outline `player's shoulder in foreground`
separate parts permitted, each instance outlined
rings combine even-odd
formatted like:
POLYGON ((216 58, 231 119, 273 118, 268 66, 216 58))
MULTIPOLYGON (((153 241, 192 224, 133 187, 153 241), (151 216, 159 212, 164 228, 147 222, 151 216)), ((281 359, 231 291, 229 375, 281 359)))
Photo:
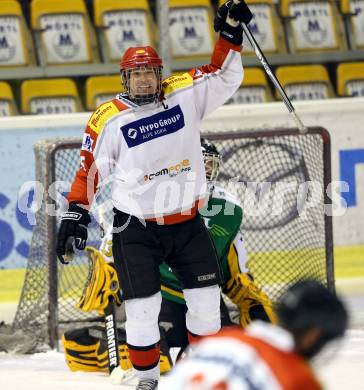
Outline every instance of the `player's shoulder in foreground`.
POLYGON ((220 186, 216 185, 213 190, 212 197, 214 199, 218 199, 223 200, 227 202, 231 203, 240 208, 241 208, 241 205, 238 199, 235 195, 228 191, 224 188, 220 186))
POLYGON ((105 126, 105 124, 117 115, 126 110, 131 108, 131 102, 123 98, 122 95, 117 95, 117 97, 102 104, 95 110, 88 121, 87 126, 96 133, 98 134, 102 131, 105 126))
POLYGON ((167 96, 177 91, 179 91, 192 86, 193 84, 193 78, 191 74, 187 72, 186 73, 176 74, 169 77, 162 81, 162 91, 164 96, 167 96))

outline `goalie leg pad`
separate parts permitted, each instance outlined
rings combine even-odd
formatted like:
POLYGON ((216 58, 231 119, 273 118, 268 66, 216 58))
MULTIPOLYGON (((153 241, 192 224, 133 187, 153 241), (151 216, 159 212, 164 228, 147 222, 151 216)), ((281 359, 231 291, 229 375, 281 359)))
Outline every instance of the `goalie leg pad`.
POLYGON ((165 330, 161 327, 160 328, 160 337, 161 335, 160 342, 160 373, 163 374, 168 373, 172 368, 173 364, 172 359, 170 355, 168 342, 167 339, 165 330))
MULTIPOLYGON (((108 359, 107 340, 101 340, 98 348, 96 352, 98 365, 100 371, 108 371, 108 359)), ((118 351, 119 349, 120 368, 125 371, 133 367, 132 366, 130 359, 128 348, 124 339, 123 341, 119 342, 118 351)))
MULTIPOLYGON (((63 344, 66 358, 66 363, 72 371, 92 372, 97 371, 108 372, 108 359, 107 342, 106 337, 102 328, 95 326, 93 327, 88 327, 67 331, 62 337, 63 344)), ((130 369, 132 365, 130 361, 128 349, 126 343, 125 333, 119 329, 118 334, 119 343, 118 350, 119 348, 120 365, 121 369, 126 370, 130 369)))
MULTIPOLYGON (((66 362, 71 371, 94 372, 99 371, 104 372, 108 372, 108 359, 107 342, 99 327, 96 328, 101 337, 94 337, 89 335, 90 327, 67 331, 62 337, 66 360, 66 362)), ((128 347, 125 340, 125 334, 119 329, 118 335, 119 341, 119 348, 120 368, 125 371, 129 370, 133 367, 130 358, 128 347)), ((169 372, 173 365, 166 340, 162 337, 160 357, 160 373, 163 374, 169 372)))
POLYGON ((97 350, 99 347, 99 340, 88 335, 88 328, 83 328, 81 329, 77 329, 65 332, 62 338, 65 354, 67 364, 71 371, 84 371, 88 372, 99 371, 97 355, 97 350))

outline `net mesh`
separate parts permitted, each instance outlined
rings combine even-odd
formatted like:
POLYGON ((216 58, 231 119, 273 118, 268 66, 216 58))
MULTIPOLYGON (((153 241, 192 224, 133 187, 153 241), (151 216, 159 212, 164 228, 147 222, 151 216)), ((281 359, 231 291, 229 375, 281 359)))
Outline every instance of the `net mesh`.
MULTIPOLYGON (((249 133, 240 131, 232 133, 220 133, 208 135, 222 155, 223 162, 218 184, 237 196, 243 208, 244 215, 242 228, 245 244, 249 253, 248 268, 256 281, 275 301, 291 283, 306 277, 312 277, 327 283, 327 259, 332 243, 328 242, 325 227, 324 202, 323 189, 325 185, 324 137, 317 131, 304 135, 285 133, 249 133)), ((61 195, 68 191, 79 164, 79 154, 80 140, 64 140, 38 143, 35 148, 36 166, 36 178, 47 189, 55 181, 50 191, 44 191, 42 206, 37 213, 23 289, 13 326, 31 332, 41 344, 53 345, 54 341, 65 326, 74 326, 78 322, 98 320, 93 315, 82 312, 75 308, 83 289, 88 273, 88 261, 84 253, 77 253, 71 265, 65 266, 58 265, 54 252, 56 225, 57 217, 63 210, 62 206, 51 217, 46 210, 47 204, 54 208, 54 197, 62 204, 61 195)), ((88 244, 96 246, 100 243, 100 228, 94 219, 90 226, 88 244)), ((108 199, 109 190, 105 189, 98 199, 99 204, 108 199)), ((110 220, 111 214, 105 217, 110 220)))

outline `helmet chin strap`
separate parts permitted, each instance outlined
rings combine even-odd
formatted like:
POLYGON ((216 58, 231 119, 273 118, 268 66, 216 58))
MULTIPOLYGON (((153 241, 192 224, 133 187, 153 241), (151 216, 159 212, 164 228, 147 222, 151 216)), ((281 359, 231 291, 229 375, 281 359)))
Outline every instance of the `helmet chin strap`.
POLYGON ((152 103, 157 101, 158 99, 158 97, 154 94, 136 95, 136 94, 132 97, 129 96, 130 100, 139 105, 144 105, 152 103))

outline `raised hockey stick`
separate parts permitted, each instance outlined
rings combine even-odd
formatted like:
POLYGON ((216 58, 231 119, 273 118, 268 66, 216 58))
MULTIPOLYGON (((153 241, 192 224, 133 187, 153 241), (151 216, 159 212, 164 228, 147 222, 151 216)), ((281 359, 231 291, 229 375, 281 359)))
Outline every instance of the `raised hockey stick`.
POLYGON ((267 74, 277 89, 281 96, 289 112, 292 116, 299 130, 303 134, 307 132, 307 129, 298 115, 295 110, 289 98, 278 80, 272 71, 270 66, 267 60, 250 30, 248 26, 244 23, 242 23, 243 30, 251 45, 254 49, 255 53, 265 70, 267 74))

